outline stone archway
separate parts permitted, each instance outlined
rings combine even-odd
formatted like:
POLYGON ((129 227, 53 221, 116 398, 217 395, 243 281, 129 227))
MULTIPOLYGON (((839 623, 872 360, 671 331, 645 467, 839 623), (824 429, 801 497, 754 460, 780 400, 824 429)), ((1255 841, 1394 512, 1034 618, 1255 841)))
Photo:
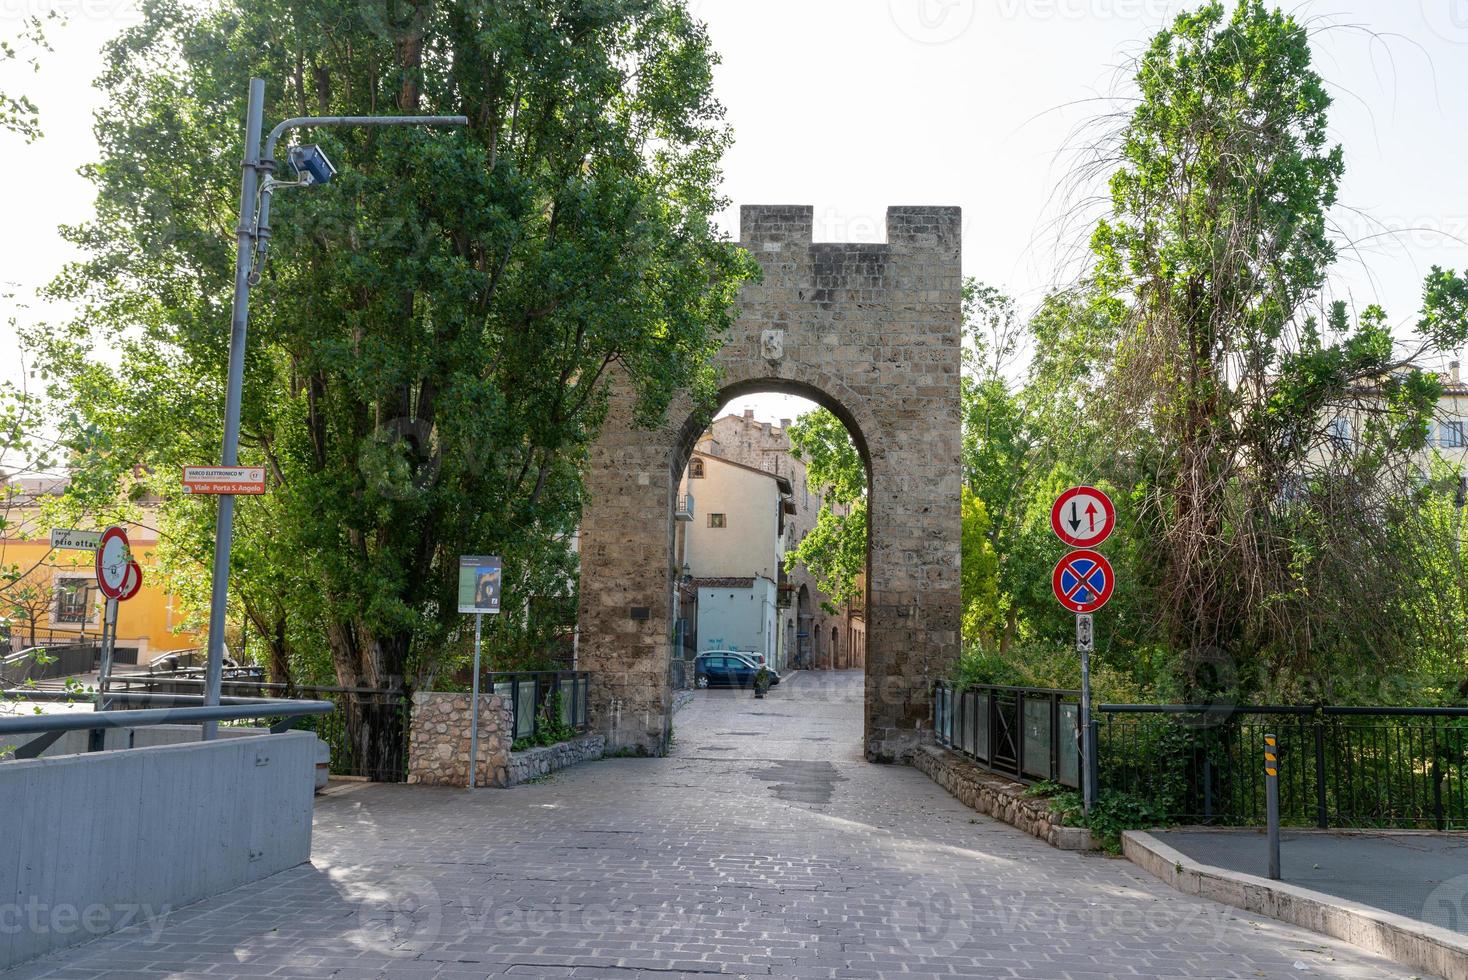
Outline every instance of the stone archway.
MULTIPOLYGON (((739 316, 716 360, 723 380, 721 403, 748 393, 775 391, 805 396, 833 412, 847 427, 868 468, 869 549, 868 553, 865 754, 872 761, 897 761, 928 736, 931 681, 947 675, 958 654, 960 613, 960 406, 961 314, 960 211, 951 207, 888 208, 886 244, 812 243, 813 215, 808 206, 747 206, 741 209, 741 243, 762 266, 763 279, 743 288, 739 316)), ((679 477, 705 421, 686 396, 676 400, 658 429, 635 427, 629 390, 614 386, 608 419, 591 453, 583 518, 579 666, 592 672, 591 722, 608 736, 610 748, 665 752, 673 702, 669 680, 675 579, 672 515, 679 477)))

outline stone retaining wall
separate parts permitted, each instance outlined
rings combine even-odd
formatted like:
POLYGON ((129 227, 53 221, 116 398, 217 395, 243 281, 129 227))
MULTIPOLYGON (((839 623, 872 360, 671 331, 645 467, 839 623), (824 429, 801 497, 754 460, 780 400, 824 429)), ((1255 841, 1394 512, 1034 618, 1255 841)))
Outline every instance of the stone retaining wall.
POLYGON ((988 771, 958 754, 936 745, 918 747, 911 757, 911 764, 936 782, 961 802, 973 809, 1016 827, 1062 850, 1090 850, 1095 848, 1088 829, 1061 825, 1045 799, 1025 796, 1026 785, 988 771))
POLYGON ((561 769, 583 762, 602 758, 605 746, 605 736, 601 733, 593 733, 549 746, 531 748, 524 751, 511 753, 507 769, 508 784, 513 785, 539 778, 561 769))
MULTIPOLYGON (((421 785, 466 786, 470 748, 470 695, 466 693, 419 692, 414 694, 410 731, 408 783, 421 785)), ((509 699, 495 694, 480 694, 478 761, 475 786, 508 786, 512 724, 509 699)))
MULTIPOLYGON (((499 695, 480 694, 479 754, 475 786, 509 787, 582 762, 603 757, 606 736, 597 732, 552 745, 511 752, 513 730, 510 699, 499 695)), ((419 692, 414 695, 409 745, 408 782, 412 784, 466 787, 467 783, 467 761, 470 750, 470 695, 466 693, 419 692)))

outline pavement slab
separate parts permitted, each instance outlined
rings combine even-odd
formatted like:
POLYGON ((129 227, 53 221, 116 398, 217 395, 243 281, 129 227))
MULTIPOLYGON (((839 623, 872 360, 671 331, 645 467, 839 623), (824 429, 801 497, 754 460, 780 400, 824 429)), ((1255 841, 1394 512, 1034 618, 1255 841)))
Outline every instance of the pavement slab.
POLYGON ((4 979, 121 977, 184 978, 299 977, 374 980, 508 977, 689 978, 729 977, 1089 980, 1093 978, 1407 978, 1411 973, 1341 942, 1175 892, 1133 864, 1100 855, 1061 851, 964 807, 915 769, 868 764, 861 757, 863 676, 858 672, 795 672, 763 700, 739 691, 702 691, 675 719, 674 751, 665 759, 613 759, 589 763, 513 789, 462 790, 343 781, 318 797, 312 863, 173 912, 160 920, 35 961, 3 975, 4 979))

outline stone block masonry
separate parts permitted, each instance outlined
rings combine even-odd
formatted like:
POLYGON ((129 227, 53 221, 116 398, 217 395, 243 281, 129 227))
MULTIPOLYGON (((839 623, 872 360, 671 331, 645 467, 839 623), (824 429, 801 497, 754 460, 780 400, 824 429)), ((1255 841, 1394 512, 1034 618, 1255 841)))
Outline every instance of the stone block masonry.
POLYGON ((1026 797, 1024 784, 990 772, 942 746, 930 745, 921 748, 912 755, 912 764, 966 806, 1009 824, 1062 850, 1094 850, 1095 845, 1088 829, 1062 825, 1046 799, 1026 797))
MULTIPOLYGON (((408 783, 413 784, 466 787, 471 739, 471 696, 465 693, 418 692, 413 695, 413 710, 410 729, 408 783)), ((509 699, 499 695, 480 694, 478 762, 475 785, 500 787, 509 785, 508 770, 513 729, 509 699)))
POLYGON ((536 747, 524 751, 511 753, 508 768, 508 785, 514 785, 546 776, 556 771, 576 765, 582 762, 600 759, 604 755, 605 735, 595 732, 549 746, 536 747))
MULTIPOLYGON (((868 468, 870 526, 867 589, 865 756, 872 761, 901 761, 930 739, 929 700, 933 680, 948 674, 959 653, 960 589, 960 390, 961 328, 960 209, 953 207, 889 207, 886 243, 813 243, 813 209, 807 206, 752 206, 741 210, 741 243, 761 266, 763 277, 740 292, 738 316, 714 362, 721 377, 720 402, 765 390, 808 397, 834 413, 848 428, 868 468)), ((595 674, 589 706, 593 725, 608 737, 608 748, 665 753, 674 701, 668 677, 675 615, 672 507, 680 474, 714 407, 695 405, 687 395, 677 397, 660 427, 645 429, 633 422, 631 387, 614 378, 608 418, 590 455, 583 521, 579 666, 595 674)))
MULTIPOLYGON (((509 787, 585 761, 602 758, 606 739, 598 732, 550 745, 512 753, 513 733, 510 699, 498 695, 480 694, 479 756, 475 782, 477 787, 509 787)), ((466 787, 470 746, 471 697, 468 693, 420 692, 414 695, 410 732, 408 780, 409 784, 466 787)))

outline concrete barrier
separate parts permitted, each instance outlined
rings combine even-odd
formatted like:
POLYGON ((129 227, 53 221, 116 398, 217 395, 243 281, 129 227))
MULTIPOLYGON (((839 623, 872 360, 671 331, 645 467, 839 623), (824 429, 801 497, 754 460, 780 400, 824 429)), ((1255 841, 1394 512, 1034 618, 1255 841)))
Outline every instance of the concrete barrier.
MULTIPOLYGON (((104 728, 104 750, 111 751, 179 744, 196 743, 202 739, 199 725, 155 725, 138 728, 104 728)), ((89 731, 70 731, 62 734, 60 738, 40 752, 39 759, 88 752, 89 731)), ((315 785, 317 791, 325 789, 330 778, 330 747, 318 737, 315 785)), ((271 733, 267 727, 225 725, 218 729, 219 739, 267 736, 271 733)), ((7 747, 17 750, 39 736, 32 733, 10 737, 0 744, 0 750, 7 747)))
POLYGON ((0 836, 0 969, 132 925, 160 928, 168 915, 186 905, 308 861, 318 740, 309 732, 292 733, 0 762, 0 810, 6 829, 0 836))
POLYGON ((1448 980, 1468 980, 1468 936, 1387 911, 1291 884, 1200 863, 1144 831, 1127 831, 1122 834, 1123 856, 1179 891, 1263 915, 1342 940, 1403 965, 1448 980))

